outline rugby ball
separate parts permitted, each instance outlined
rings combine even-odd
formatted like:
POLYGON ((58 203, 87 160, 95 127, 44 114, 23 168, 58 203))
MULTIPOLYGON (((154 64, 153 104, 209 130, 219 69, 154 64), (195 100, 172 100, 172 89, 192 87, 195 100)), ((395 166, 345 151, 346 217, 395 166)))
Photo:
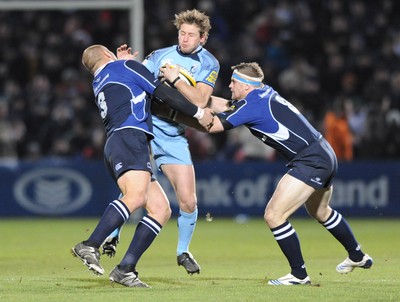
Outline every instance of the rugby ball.
MULTIPOLYGON (((189 72, 182 68, 180 68, 179 71, 179 76, 181 80, 185 81, 185 83, 191 86, 196 87, 196 81, 193 77, 189 72)), ((164 82, 166 83, 170 86, 168 82, 164 82)), ((174 65, 172 65, 170 66, 174 67, 174 65)))

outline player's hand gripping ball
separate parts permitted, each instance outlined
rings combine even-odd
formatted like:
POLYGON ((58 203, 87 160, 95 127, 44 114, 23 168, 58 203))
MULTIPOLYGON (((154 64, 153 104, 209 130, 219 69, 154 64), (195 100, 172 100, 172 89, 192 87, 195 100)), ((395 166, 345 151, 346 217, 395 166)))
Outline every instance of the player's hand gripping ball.
MULTIPOLYGON (((182 68, 179 68, 179 78, 185 82, 187 84, 191 86, 196 87, 196 81, 189 72, 182 68)), ((171 87, 170 83, 167 82, 169 81, 165 81, 166 84, 171 87)), ((173 68, 176 66, 174 65, 169 64, 170 67, 173 68)))

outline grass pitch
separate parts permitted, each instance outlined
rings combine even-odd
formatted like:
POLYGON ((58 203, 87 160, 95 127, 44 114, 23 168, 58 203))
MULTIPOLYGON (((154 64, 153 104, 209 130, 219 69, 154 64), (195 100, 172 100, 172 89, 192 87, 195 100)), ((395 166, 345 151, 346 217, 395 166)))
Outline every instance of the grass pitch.
POLYGON ((322 226, 310 219, 290 219, 301 240, 303 253, 313 286, 274 287, 266 284, 268 279, 281 277, 289 272, 289 267, 272 235, 261 218, 238 223, 233 219, 226 219, 215 217, 211 223, 202 218, 199 219, 191 246, 192 251, 202 268, 201 274, 189 276, 182 267, 177 266, 175 253, 177 238, 176 219, 171 220, 139 262, 137 269, 142 280, 150 285, 152 289, 130 288, 109 284, 108 273, 121 259, 131 239, 135 226, 132 222, 124 227, 121 240, 116 257, 111 259, 103 256, 101 262, 107 273, 100 277, 94 275, 77 259, 71 256, 70 249, 78 242, 87 238, 97 223, 97 219, 0 219, 0 301, 41 301, 105 301, 109 302, 132 301, 279 301, 400 301, 400 221, 396 219, 348 219, 363 250, 374 258, 374 266, 369 270, 358 269, 347 275, 337 274, 334 267, 348 255, 341 246, 322 226))

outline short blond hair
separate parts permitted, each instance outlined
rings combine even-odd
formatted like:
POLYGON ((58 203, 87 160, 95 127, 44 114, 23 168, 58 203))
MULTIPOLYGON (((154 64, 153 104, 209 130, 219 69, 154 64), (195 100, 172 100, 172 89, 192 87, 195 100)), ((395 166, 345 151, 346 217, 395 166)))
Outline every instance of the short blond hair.
POLYGON ((192 9, 194 10, 189 10, 183 11, 178 14, 175 14, 175 19, 173 23, 179 31, 182 24, 188 24, 195 25, 199 28, 200 36, 205 35, 206 39, 207 40, 209 32, 211 28, 210 17, 205 14, 206 13, 201 12, 196 9, 192 9))
POLYGON ((102 57, 104 51, 107 50, 103 45, 92 45, 85 49, 82 55, 82 63, 85 68, 92 74, 96 71, 94 70, 96 66, 98 62, 102 57))
POLYGON ((230 68, 234 71, 236 70, 242 74, 254 78, 261 78, 261 82, 264 78, 264 74, 261 68, 258 63, 254 62, 251 62, 247 63, 241 63, 230 68))

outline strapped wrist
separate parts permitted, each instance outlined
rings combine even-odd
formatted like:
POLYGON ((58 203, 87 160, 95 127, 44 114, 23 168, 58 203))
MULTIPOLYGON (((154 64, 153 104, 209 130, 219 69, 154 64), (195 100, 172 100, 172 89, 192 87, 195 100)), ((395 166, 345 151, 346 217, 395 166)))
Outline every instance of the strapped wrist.
POLYGON ((204 109, 203 109, 199 107, 198 108, 198 109, 196 113, 193 117, 197 119, 201 119, 204 115, 204 111, 205 113, 204 109))
POLYGON ((171 84, 174 88, 175 86, 175 85, 180 79, 179 75, 174 81, 173 80, 171 84))

